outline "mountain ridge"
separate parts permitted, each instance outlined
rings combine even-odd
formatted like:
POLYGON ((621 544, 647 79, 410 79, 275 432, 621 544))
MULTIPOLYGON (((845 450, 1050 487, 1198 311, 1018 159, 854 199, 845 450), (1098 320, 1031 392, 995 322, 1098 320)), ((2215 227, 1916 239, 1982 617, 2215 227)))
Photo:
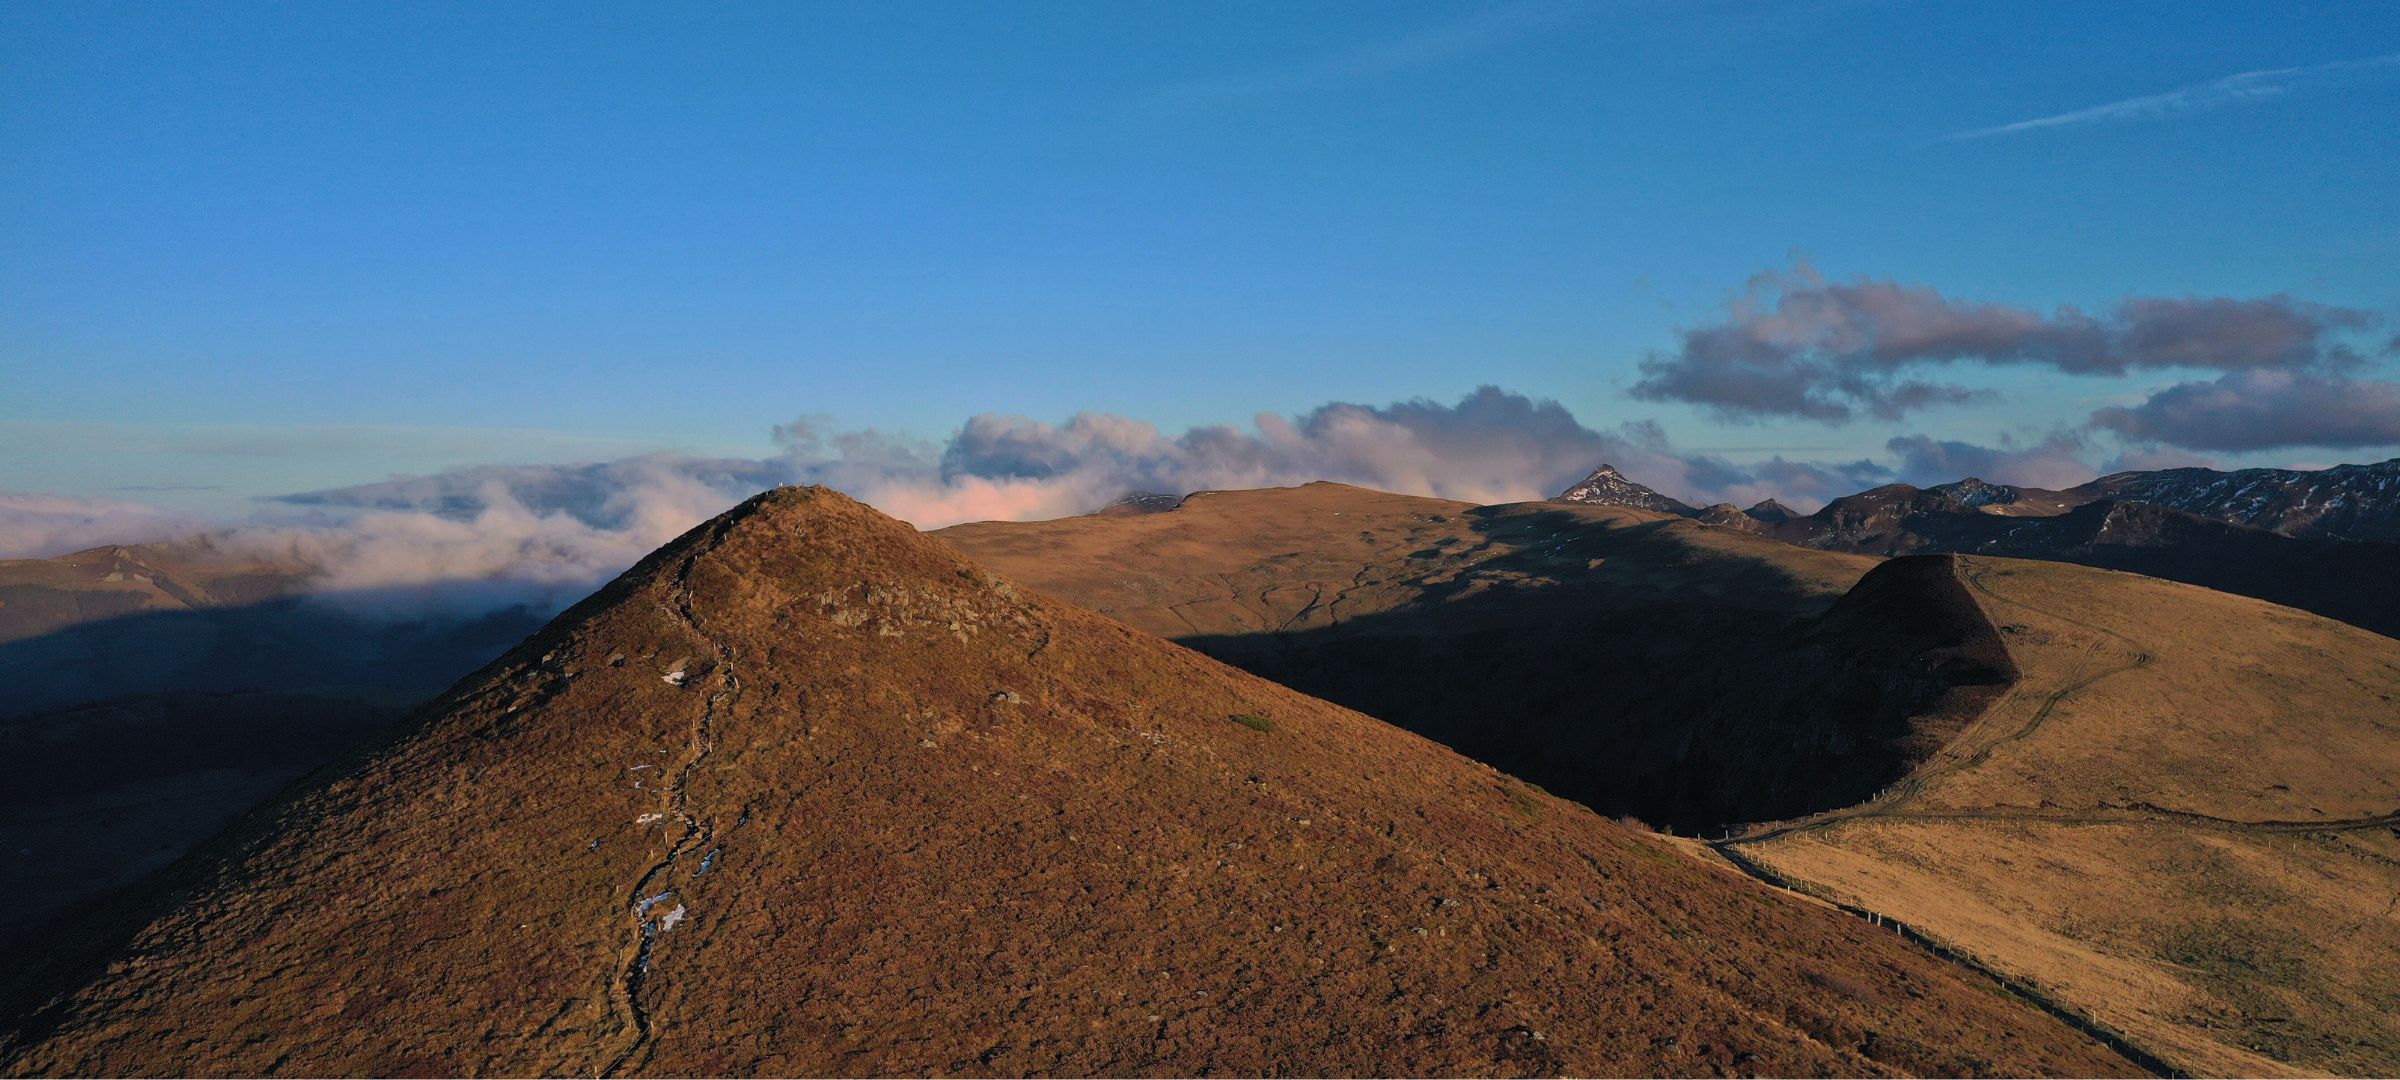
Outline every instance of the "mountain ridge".
POLYGON ((1865 924, 1734 877, 1432 744, 1010 584, 942 544, 829 491, 779 488, 672 542, 421 711, 407 732, 356 766, 263 812, 179 871, 182 888, 125 917, 118 960, 58 999, 5 1060, 8 1073, 1074 1073, 2129 1072, 2132 1065, 2063 1025, 1865 924))
MULTIPOLYGON (((2117 473, 2063 491, 1994 483, 1973 477, 1927 487, 1893 483, 1832 499, 1812 514, 1772 519, 1750 511, 1737 517, 1722 506, 1679 512, 1706 525, 1731 528, 1806 547, 1881 556, 1944 552, 2042 559, 2137 572, 2294 606, 2391 636, 2400 636, 2400 609, 2383 599, 2400 591, 2400 543, 2386 537, 2400 537, 2400 458, 2370 466, 2345 465, 2319 471, 2186 469, 2117 473)), ((1618 476, 1619 491, 1651 491, 1618 476)))

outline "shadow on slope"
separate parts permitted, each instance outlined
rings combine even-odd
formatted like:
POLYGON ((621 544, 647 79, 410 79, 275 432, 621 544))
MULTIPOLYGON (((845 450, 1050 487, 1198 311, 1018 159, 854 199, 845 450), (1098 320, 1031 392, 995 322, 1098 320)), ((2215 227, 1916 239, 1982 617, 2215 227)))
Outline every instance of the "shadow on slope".
MULTIPOLYGON (((1957 581, 1948 556, 1902 559, 1880 565, 1828 610, 1775 564, 1683 544, 1671 531, 1695 526, 1663 520, 1630 528, 1610 558, 1577 570, 1577 588, 1556 588, 1537 546, 1499 557, 1474 577, 1424 581, 1422 602, 1305 631, 1190 636, 1181 643, 1267 678, 1397 724, 1600 810, 1692 831, 1724 824, 1790 817, 1858 802, 1898 778, 2006 686, 2014 674, 1997 634, 1957 581)), ((1582 523, 1571 514, 1483 508, 1469 513, 1485 534, 1564 532, 1582 523)))
POLYGON ((1936 550, 2044 559, 2136 573, 2260 599, 2318 614, 2390 637, 2400 637, 2400 563, 2400 543, 2290 536, 2146 504, 2099 500, 2051 518, 2013 519, 1980 514, 1926 514, 1908 520, 1936 550))
POLYGON ((2159 505, 2105 498, 2076 503, 2076 495, 1967 481, 1924 489, 1894 484, 1835 500, 1813 515, 1762 526, 1765 535, 1804 547, 1878 555, 1942 552, 2035 559, 2132 572, 2295 607, 2392 637, 2400 637, 2400 607, 2388 599, 2400 593, 2400 543, 2313 532, 2291 535, 2159 505))
POLYGON ((371 611, 375 596, 368 594, 342 594, 307 598, 281 598, 244 606, 144 612, 86 622, 32 637, 0 643, 0 684, 10 688, 0 707, 0 719, 136 695, 270 691, 326 693, 336 696, 423 699, 491 659, 546 621, 521 605, 468 617, 385 618, 355 613, 351 606, 371 611))
POLYGON ((8 805, 0 810, 0 828, 9 838, 0 867, 0 892, 12 898, 15 916, 0 925, 0 952, 22 959, 45 947, 60 918, 92 904, 168 864, 294 780, 387 734, 407 703, 356 696, 259 691, 154 695, 86 705, 0 721, 0 741, 11 747, 20 776, 8 805))
POLYGON ((521 606, 466 618, 383 619, 354 613, 344 602, 372 611, 377 596, 351 594, 324 599, 282 597, 242 606, 138 611, 0 643, 0 739, 12 748, 20 778, 0 822, 8 837, 0 889, 16 901, 16 915, 0 933, 0 949, 15 960, 0 986, 0 1006, 11 1017, 50 991, 88 976, 90 957, 109 955, 146 916, 110 898, 153 891, 161 870, 291 784, 386 736, 403 713, 499 656, 543 621, 521 606))
POLYGON ((778 489, 664 549, 427 709, 388 747, 260 814, 177 869, 125 960, 58 1003, 49 1039, 13 1047, 0 1072, 112 1074, 1007 1074, 2112 1074, 2131 1064, 1965 975, 1853 920, 1761 889, 1382 724, 1246 676, 1118 624, 1020 590, 901 526, 827 491, 778 489))

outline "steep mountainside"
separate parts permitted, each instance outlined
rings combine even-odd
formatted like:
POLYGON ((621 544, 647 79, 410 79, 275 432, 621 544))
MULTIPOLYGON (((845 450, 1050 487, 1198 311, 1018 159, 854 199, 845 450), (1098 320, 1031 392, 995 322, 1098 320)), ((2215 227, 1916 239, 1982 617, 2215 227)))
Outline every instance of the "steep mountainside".
POLYGON ((445 697, 408 736, 346 775, 255 818, 161 889, 159 906, 115 912, 120 958, 44 1012, 8 1062, 17 1073, 303 1074, 1124 1074, 2121 1073, 2129 1067, 2086 1037, 1862 921, 1757 886, 1398 730, 1229 669, 1110 620, 1017 590, 928 538, 828 491, 771 491, 669 545, 445 697))
POLYGON ((1854 802, 1894 779, 1933 715, 2007 679, 1998 666, 1955 663, 1952 653, 1981 632, 1934 580, 1900 576, 1853 600, 1842 599, 1874 560, 1794 547, 1698 522, 1619 507, 1539 503, 1478 507, 1320 483, 1297 488, 1199 494, 1170 514, 958 526, 935 534, 977 560, 1023 581, 1278 681, 1402 725, 1602 810, 1684 828, 1792 814, 1854 802), (1872 602, 1884 614, 1870 620, 1845 613, 1872 602))
POLYGON ((2057 563, 1941 556, 1898 561, 1954 570, 1964 598, 1997 628, 2017 677, 2006 693, 1875 799, 1808 819, 1753 828, 1724 847, 1774 876, 1924 931, 2128 1033, 2138 1044, 2195 1073, 2225 1075, 2394 1074, 2400 1062, 2400 936, 2391 901, 2400 894, 2400 643, 2305 613, 2191 586, 2057 563))
POLYGON ((2400 544, 2293 537, 2145 504, 2100 500, 2053 517, 2014 519, 1972 514, 1928 515, 1911 522, 1925 549, 2065 561, 2189 583, 2298 608, 2390 636, 2400 635, 2400 544))
POLYGON ((1835 500, 1815 514, 1764 527, 1765 535, 1808 547, 1886 555, 1916 552, 1953 552, 2052 560, 2136 572, 2297 607, 2389 635, 2400 632, 2400 543, 2347 541, 2320 535, 2291 536, 2158 506, 2108 499, 2080 501, 2081 495, 1987 484, 1973 479, 1925 489, 1894 485, 1835 500))
POLYGON ((1760 532, 1764 530, 1761 520, 1729 503, 1719 503, 1699 510, 1690 515, 1695 520, 1708 525, 1733 528, 1748 532, 1760 532))
POLYGON ((2341 465, 2321 470, 2244 469, 2230 472, 2193 468, 2110 474, 2064 493, 2080 499, 2107 499, 2148 504, 2294 536, 2391 541, 2400 541, 2400 458, 2370 465, 2341 465))
POLYGON ((13 917, 0 925, 0 953, 21 957, 56 930, 58 921, 180 857, 302 775, 386 736, 413 701, 271 692, 174 694, 120 699, 0 721, 0 745, 7 745, 16 779, 0 817, 8 858, 0 862, 0 891, 11 898, 13 917))
POLYGON ((1571 486, 1552 500, 1557 502, 1604 506, 1616 506, 1688 517, 1700 512, 1695 508, 1628 479, 1608 464, 1602 464, 1584 479, 1571 486))
POLYGON ((1881 555, 1904 554, 1921 550, 1942 550, 1922 526, 1959 516, 2008 519, 2045 516, 2063 512, 2073 503, 2053 491, 1993 484, 1972 477, 1952 483, 1923 488, 1897 483, 1834 499, 1816 513, 1769 524, 1765 532, 1776 538, 1806 546, 1881 555))

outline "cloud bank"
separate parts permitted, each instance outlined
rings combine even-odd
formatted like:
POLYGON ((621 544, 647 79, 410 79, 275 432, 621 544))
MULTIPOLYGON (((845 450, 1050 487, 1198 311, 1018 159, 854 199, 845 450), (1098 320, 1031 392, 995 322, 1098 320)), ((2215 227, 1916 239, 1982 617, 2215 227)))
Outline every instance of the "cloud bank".
POLYGON ((2288 371, 2235 371, 2212 381, 2183 383, 2158 392, 2138 406, 2105 408, 2093 414, 2092 424, 2130 439, 2199 449, 2245 451, 2297 446, 2352 448, 2400 444, 2400 383, 2361 380, 2288 371))
POLYGON ((198 521, 139 503, 42 494, 0 492, 0 558, 45 557, 107 544, 134 544, 166 539, 200 528, 198 521))
POLYGON ((2400 355, 2400 340, 2369 346, 2363 336, 2381 324, 2375 313, 2276 295, 2261 297, 2132 297, 2096 314, 2068 305, 2049 311, 1956 298, 1931 287, 1867 278, 1835 283, 1804 264, 1791 271, 1759 274, 1730 302, 1723 318, 1680 331, 1678 348, 1645 357, 1631 393, 1639 399, 1697 405, 1724 419, 1747 422, 1799 420, 1838 426, 1865 417, 1895 421, 1930 407, 1985 402, 1995 395, 1935 378, 1937 370, 1967 366, 2021 368, 2080 378, 2109 378, 2170 369, 2214 373, 2214 377, 2171 385, 2138 405, 2103 408, 2089 416, 2082 433, 2111 433, 2134 449, 2164 447, 2201 451, 2253 451, 2299 447, 2350 449, 2400 444, 2400 383, 2373 377, 2378 358, 2400 355))
MULTIPOLYGON (((781 483, 828 484, 925 529, 984 519, 1040 519, 1090 512, 1128 494, 1278 486, 1322 480, 1486 504, 1555 495, 1600 462, 1693 505, 1780 499, 1805 512, 1831 498, 1897 479, 1924 485, 1968 477, 2039 487, 2071 487, 2106 471, 2208 463, 2201 453, 2400 446, 2400 384, 2374 377, 2400 343, 2361 347, 2374 315, 2287 297, 2132 297, 2099 314, 1970 301, 1924 286, 1865 278, 1835 283, 1806 267, 1758 276, 1718 321, 1683 331, 1678 349, 1644 359, 1635 397, 1697 404, 1736 419, 1844 423, 1864 414, 1894 420, 1931 405, 1975 400, 1983 393, 1930 377, 1957 365, 2023 366, 2081 380, 2174 370, 2201 373, 2063 429, 1981 445, 1926 431, 1888 437, 1884 462, 1737 461, 1677 448, 1653 420, 1591 428, 1558 403, 1485 385, 1451 404, 1423 399, 1376 405, 1343 402, 1172 433, 1128 416, 1087 412, 1056 422, 1003 414, 975 415, 939 442, 841 427, 807 416, 774 428, 775 452, 761 457, 702 458, 656 454, 569 465, 481 465, 271 499, 253 519, 207 528, 200 547, 297 570, 325 595, 406 615, 521 605, 556 610, 666 541, 749 495, 781 483)), ((189 536, 202 525, 135 503, 0 493, 0 556, 46 556, 95 545, 189 536)))
MULTIPOLYGON (((779 454, 755 459, 655 455, 584 464, 480 466, 280 497, 256 520, 214 528, 200 542, 205 550, 301 570, 325 595, 404 616, 518 604, 556 610, 688 528, 759 490, 781 483, 827 483, 925 529, 982 519, 1033 519, 1089 512, 1136 491, 1175 493, 1332 480, 1406 493, 1485 503, 1548 498, 1604 460, 1671 493, 1703 503, 1781 498, 1805 506, 1889 478, 1889 471, 1867 460, 1831 465, 1775 459, 1749 465, 1676 450, 1655 423, 1589 428, 1558 403, 1486 386, 1451 404, 1420 400, 1377 406, 1333 402, 1295 416, 1261 414, 1247 427, 1211 425, 1171 434, 1129 417, 1085 412, 1058 424, 999 414, 977 415, 940 444, 832 427, 819 418, 797 420, 774 429, 779 454)), ((0 533, 15 556, 52 555, 102 542, 163 538, 195 527, 139 506, 14 495, 0 502, 0 533)))
POLYGON ((2067 305, 2052 312, 1952 298, 1930 287, 1865 278, 1834 283, 1804 264, 1789 272, 1760 273, 1729 305, 1725 319, 1680 331, 1678 349, 1644 358, 1632 394, 1641 399, 1695 404, 1733 420, 1797 419, 1838 425, 1864 414, 1891 421, 1927 407, 1981 401, 1983 392, 1922 377, 1930 369, 1959 364, 2036 367, 2076 376, 2121 376, 2137 370, 2180 368, 2335 372, 2356 368, 2364 359, 2342 336, 2374 325, 2372 313, 2277 296, 2258 298, 2132 298, 2097 316, 2067 305))
POLYGON ((568 466, 489 466, 283 497, 282 504, 317 511, 419 512, 457 519, 503 504, 537 515, 563 514, 601 529, 628 529, 644 493, 672 483, 681 492, 666 505, 721 505, 776 483, 820 483, 842 489, 922 528, 986 519, 1036 519, 1088 512, 1133 492, 1179 493, 1329 480, 1412 494, 1483 503, 1541 499, 1558 492, 1602 461, 1704 500, 1776 497, 1822 500, 1885 473, 1870 462, 1826 466, 1783 459, 1742 466, 1711 455, 1678 452, 1655 423, 1635 423, 1604 430, 1587 427, 1560 404, 1486 386, 1451 404, 1420 400, 1377 406, 1335 402, 1296 416, 1260 413, 1247 428, 1212 424, 1171 435, 1146 422, 1112 414, 1083 412, 1058 424, 1006 414, 977 414, 940 444, 832 427, 821 418, 801 418, 773 430, 782 454, 758 460, 654 457, 568 466))
POLYGON ((1898 459, 1897 473, 1903 482, 1924 486, 1973 477, 2015 485, 2056 489, 2071 487, 2092 479, 2100 473, 2083 460, 2089 448, 2086 442, 2070 433, 2058 433, 2030 442, 2005 441, 1995 448, 1960 441, 1938 440, 1922 433, 1894 438, 1886 443, 1887 450, 1898 459))

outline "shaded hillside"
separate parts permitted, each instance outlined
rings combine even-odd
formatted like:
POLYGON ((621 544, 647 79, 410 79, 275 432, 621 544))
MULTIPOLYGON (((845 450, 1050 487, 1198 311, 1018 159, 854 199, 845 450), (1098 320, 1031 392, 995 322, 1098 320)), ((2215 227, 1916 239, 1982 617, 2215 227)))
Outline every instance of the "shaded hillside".
POLYGON ((1894 485, 1835 500, 1816 514, 1765 527, 1764 534, 1808 547, 1886 555, 1914 552, 1953 552, 2052 560, 2140 573, 2301 608, 2391 636, 2400 632, 2400 544, 2285 535, 2157 506, 2104 499, 2075 503, 2076 495, 1992 485, 1973 479, 1925 489, 1894 485))
POLYGON ((1611 762, 1610 774, 1594 778, 1624 788, 1643 804, 1666 808, 1660 818, 1692 827, 1787 816, 1861 801, 1926 760, 2007 690, 2017 677, 1997 630, 1967 595, 1948 556, 1901 558, 1881 564, 1790 642, 1730 661, 1703 662, 1721 680, 1686 724, 1666 715, 1630 733, 1626 741, 1648 749, 1626 759, 1595 745, 1589 752, 1611 762))
POLYGON ((2200 467, 2110 474, 2061 494, 2081 499, 2143 503, 2293 536, 2400 542, 2400 458, 2369 465, 2344 464, 2320 470, 2247 469, 2224 472, 2200 467))
POLYGON ((120 912, 125 958, 45 1012, 8 1063, 18 1073, 553 1074, 1067 1073, 1114 1074, 2118 1073, 2129 1067, 2083 1036, 1867 924, 1741 880, 1396 729, 1251 677, 1098 616, 1018 591, 937 543, 828 491, 785 488, 763 495, 663 549, 429 709, 413 732, 350 774, 260 816, 183 871, 154 914, 120 912))
POLYGON ((14 917, 0 924, 0 952, 22 957, 56 929, 59 920, 172 862, 301 776, 351 751, 384 738, 412 700, 376 700, 291 693, 179 694, 123 699, 0 721, 0 744, 9 747, 16 779, 0 817, 10 857, 0 864, 0 892, 12 898, 14 917))
MULTIPOLYGON (((1917 513, 1977 511, 2011 517, 2052 516, 2094 502, 2138 503, 2298 538, 2400 542, 2400 458, 2369 465, 2343 464, 2319 470, 2248 469, 2225 472, 2203 468, 2119 472, 2061 491, 1966 479, 1926 488, 1897 483, 1838 498, 1805 519, 1769 499, 1742 514, 1768 524, 1796 523, 1777 534, 1784 539, 1840 549, 1894 554, 1916 549, 1898 522, 1917 513)), ((1593 474, 1556 497, 1553 501, 1624 506, 1691 517, 1711 514, 1647 487, 1602 464, 1593 474)), ((1717 524, 1737 524, 1723 514, 1717 524)))
POLYGON ((2177 583, 2054 563, 1959 557, 1971 600, 1997 627, 2020 677, 2007 694, 1884 793, 1855 807, 1750 831, 1731 845, 1737 853, 1828 897, 1903 920, 2127 1033, 2139 1044, 2191 1072, 2223 1075, 2394 1074, 2400 1061, 2400 928, 2391 907, 2400 890, 2400 642, 2287 608, 2177 583))
POLYGON ((959 526, 936 535, 1002 571, 1272 679, 1401 725, 1600 809, 1685 829, 1799 813, 1852 803, 1893 780, 1927 735, 2007 681, 2006 665, 1980 615, 1943 571, 1894 567, 1842 599, 1873 561, 1820 553, 1636 509, 1537 503, 1482 508, 1315 483, 1301 488, 1205 494, 1174 511, 1130 520, 1101 517, 959 526))
POLYGON ((134 695, 218 694, 247 691, 295 692, 372 702, 430 697, 540 625, 539 615, 519 607, 468 616, 385 617, 305 595, 310 579, 293 568, 234 561, 178 545, 100 548, 56 559, 0 561, 0 686, 0 719, 134 695))
POLYGON ((2064 561, 2188 583, 2299 608, 2393 637, 2400 633, 2400 544, 2292 537, 2150 505, 2104 500, 2086 503, 2054 518, 2016 519, 1964 514, 1927 517, 1915 523, 1931 549, 2064 561))

